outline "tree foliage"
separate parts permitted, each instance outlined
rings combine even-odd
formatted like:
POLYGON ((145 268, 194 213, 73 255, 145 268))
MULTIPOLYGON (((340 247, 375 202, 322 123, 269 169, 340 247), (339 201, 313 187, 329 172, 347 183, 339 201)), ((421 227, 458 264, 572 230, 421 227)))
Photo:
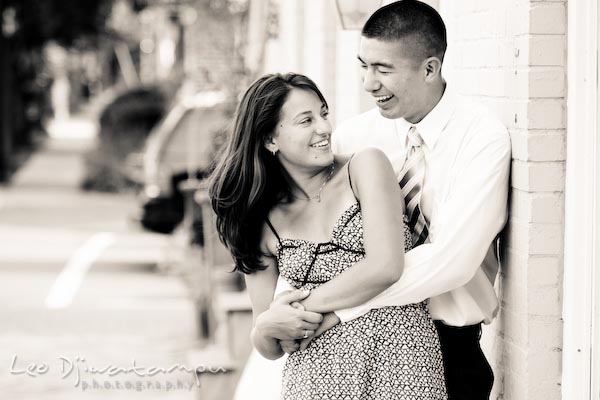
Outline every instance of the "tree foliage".
POLYGON ((26 49, 40 48, 49 41, 54 41, 61 45, 69 47, 83 40, 94 41, 102 34, 106 32, 106 23, 111 11, 112 0, 3 0, 3 10, 10 8, 15 9, 17 28, 12 38, 17 48, 26 49))

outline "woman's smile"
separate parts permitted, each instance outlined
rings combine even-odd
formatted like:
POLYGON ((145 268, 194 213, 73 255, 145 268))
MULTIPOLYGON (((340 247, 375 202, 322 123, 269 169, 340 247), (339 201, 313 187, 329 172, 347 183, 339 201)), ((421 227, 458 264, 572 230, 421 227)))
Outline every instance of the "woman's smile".
POLYGON ((316 148, 320 148, 327 147, 329 144, 330 143, 328 138, 326 139, 324 139, 310 145, 310 147, 316 148))

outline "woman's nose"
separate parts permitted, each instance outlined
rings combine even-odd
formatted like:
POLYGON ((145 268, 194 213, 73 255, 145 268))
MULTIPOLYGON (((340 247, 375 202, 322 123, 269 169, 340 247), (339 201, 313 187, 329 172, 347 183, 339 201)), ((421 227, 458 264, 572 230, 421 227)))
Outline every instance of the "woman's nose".
POLYGON ((321 118, 318 123, 316 127, 316 132, 321 135, 330 134, 332 130, 330 122, 327 119, 321 118))

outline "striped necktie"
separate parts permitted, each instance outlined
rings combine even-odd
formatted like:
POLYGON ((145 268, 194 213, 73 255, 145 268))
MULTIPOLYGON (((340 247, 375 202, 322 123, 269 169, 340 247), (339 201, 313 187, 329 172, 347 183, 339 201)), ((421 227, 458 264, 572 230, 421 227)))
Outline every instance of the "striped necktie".
POLYGON ((413 245, 415 247, 425 242, 428 236, 428 224, 420 208, 420 203, 425 167, 424 153, 422 147, 423 143, 423 139, 414 126, 411 127, 408 133, 408 148, 407 155, 401 175, 400 185, 402 193, 404 197, 406 206, 406 212, 409 222, 409 227, 412 233, 413 245))

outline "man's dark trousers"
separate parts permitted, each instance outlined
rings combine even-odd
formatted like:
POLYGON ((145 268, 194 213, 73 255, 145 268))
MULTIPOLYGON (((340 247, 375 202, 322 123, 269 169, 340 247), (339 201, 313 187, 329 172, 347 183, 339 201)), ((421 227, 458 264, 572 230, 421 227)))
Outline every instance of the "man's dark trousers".
POLYGON ((481 335, 481 323, 474 325, 462 327, 454 327, 446 325, 440 321, 434 321, 439 334, 444 363, 446 382, 448 393, 448 400, 488 400, 490 395, 494 379, 493 372, 482 351, 479 342, 481 335))

